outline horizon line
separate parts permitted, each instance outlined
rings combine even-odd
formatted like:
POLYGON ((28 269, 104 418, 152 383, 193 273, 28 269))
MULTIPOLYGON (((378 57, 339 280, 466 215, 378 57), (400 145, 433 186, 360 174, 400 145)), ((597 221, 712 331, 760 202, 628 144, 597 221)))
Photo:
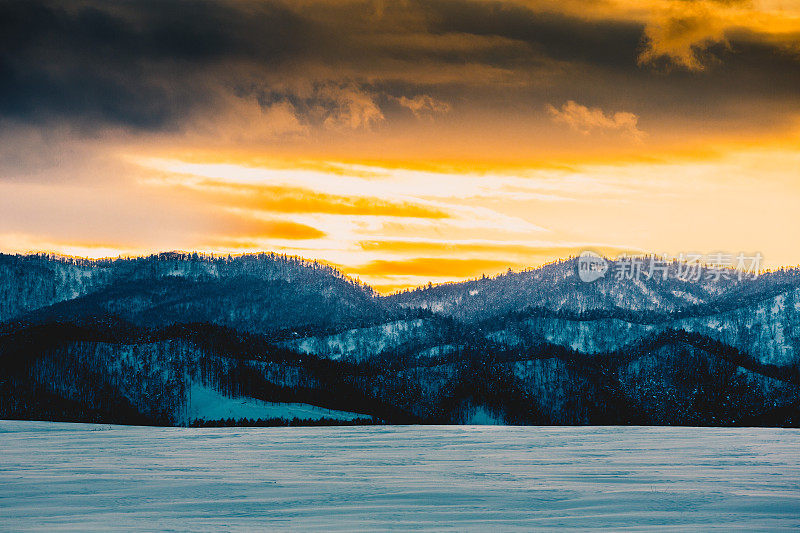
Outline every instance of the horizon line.
MULTIPOLYGON (((348 274, 342 266, 322 259, 313 259, 303 256, 267 250, 244 252, 212 252, 177 250, 160 251, 147 254, 122 254, 96 258, 68 254, 52 251, 5 252, 0 250, 0 256, 28 258, 45 258, 49 260, 69 260, 85 263, 96 263, 155 258, 172 255, 189 256, 195 255, 202 260, 220 260, 267 255, 296 260, 312 264, 324 265, 351 282, 383 297, 430 288, 467 283, 484 279, 494 279, 511 274, 518 274, 542 269, 549 266, 579 259, 581 255, 571 255, 516 270, 510 267, 505 271, 492 274, 483 273, 472 277, 435 283, 431 282, 382 293, 371 284, 361 280, 358 276, 348 274)), ((615 263, 625 258, 636 259, 661 258, 665 257, 652 253, 628 254, 619 254, 614 258, 587 250, 608 262, 615 263)), ((800 264, 794 265, 783 265, 771 268, 758 268, 758 276, 774 272, 800 269, 800 264)), ((665 260, 671 264, 691 264, 687 261, 682 261, 677 258, 669 258, 665 260)), ((720 265, 710 265, 723 270, 737 271, 737 267, 720 265)), ((701 261, 699 267, 709 269, 709 264, 701 261)), ((430 258, 434 260, 447 258, 430 258)))

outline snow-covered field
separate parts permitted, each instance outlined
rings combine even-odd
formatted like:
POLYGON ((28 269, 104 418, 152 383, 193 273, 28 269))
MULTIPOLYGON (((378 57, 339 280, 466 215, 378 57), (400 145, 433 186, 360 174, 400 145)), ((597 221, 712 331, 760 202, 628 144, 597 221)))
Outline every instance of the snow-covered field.
POLYGON ((298 529, 305 530, 403 529, 512 530, 565 527, 641 530, 656 527, 674 530, 780 529, 800 526, 800 430, 613 427, 394 426, 291 428, 162 428, 0 421, 0 530, 250 530, 298 529))

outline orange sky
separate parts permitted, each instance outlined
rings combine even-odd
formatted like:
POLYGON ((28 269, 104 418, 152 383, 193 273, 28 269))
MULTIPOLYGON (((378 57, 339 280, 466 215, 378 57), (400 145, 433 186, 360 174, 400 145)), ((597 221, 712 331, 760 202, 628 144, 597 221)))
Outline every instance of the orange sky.
POLYGON ((46 2, 3 6, 1 16, 24 30, 3 37, 17 45, 14 52, 0 52, 0 64, 9 73, 0 84, 0 251, 12 252, 43 250, 94 257, 178 249, 225 253, 270 250, 324 260, 384 291, 533 266, 591 249, 605 253, 762 252, 767 267, 800 264, 800 1, 717 1, 711 0, 581 1, 309 2, 205 2, 179 14, 167 4, 78 5, 67 8, 46 2))

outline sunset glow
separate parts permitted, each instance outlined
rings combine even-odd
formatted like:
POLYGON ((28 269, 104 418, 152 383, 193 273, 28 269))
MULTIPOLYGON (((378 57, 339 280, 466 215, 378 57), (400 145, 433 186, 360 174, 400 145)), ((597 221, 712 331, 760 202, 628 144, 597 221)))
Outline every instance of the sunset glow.
POLYGON ((91 258, 182 249, 231 254, 267 250, 326 261, 383 292, 535 266, 590 249, 602 253, 760 252, 768 268, 800 264, 800 2, 796 0, 717 1, 713 0, 371 2, 310 0, 297 2, 77 3, 69 7, 38 1, 0 3, 0 18, 28 31, 0 33, 0 249, 4 252, 52 251, 91 258))

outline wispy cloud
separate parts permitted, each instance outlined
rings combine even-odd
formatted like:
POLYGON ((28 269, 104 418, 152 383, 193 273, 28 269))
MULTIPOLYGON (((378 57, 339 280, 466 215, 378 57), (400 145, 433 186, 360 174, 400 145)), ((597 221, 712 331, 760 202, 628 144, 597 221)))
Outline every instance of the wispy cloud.
POLYGON ((317 89, 315 95, 325 107, 320 110, 324 117, 323 126, 330 129, 369 129, 385 120, 385 116, 377 103, 373 94, 354 85, 337 86, 328 84, 317 89))
POLYGON ((509 264, 508 261, 487 259, 459 259, 436 257, 417 257, 412 259, 402 260, 376 260, 360 266, 350 267, 350 271, 360 276, 410 275, 420 277, 448 277, 461 278, 479 275, 483 273, 492 273, 512 267, 519 267, 519 265, 509 264))
POLYGON ((378 197, 337 195, 294 186, 245 183, 235 183, 210 179, 195 180, 189 179, 164 180, 163 185, 178 191, 184 191, 197 201, 229 207, 235 207, 280 214, 301 214, 316 213, 333 215, 399 217, 433 219, 445 219, 451 216, 446 210, 424 203, 408 201, 393 201, 378 197))
POLYGON ((266 241, 272 239, 303 240, 322 238, 326 236, 325 232, 309 225, 296 222, 253 215, 248 216, 248 213, 237 210, 240 215, 218 218, 219 229, 222 235, 234 235, 239 238, 266 241))
POLYGON ((638 127, 639 117, 633 113, 620 111, 613 113, 607 113, 599 108, 589 108, 571 100, 563 104, 559 110, 550 104, 547 109, 555 122, 566 124, 574 130, 586 135, 599 131, 617 131, 627 135, 636 140, 640 140, 646 135, 638 127))
POLYGON ((397 98, 398 103, 402 106, 409 109, 417 118, 430 117, 437 114, 446 113, 450 110, 450 105, 445 102, 437 100, 430 96, 422 94, 410 98, 403 96, 397 98))

